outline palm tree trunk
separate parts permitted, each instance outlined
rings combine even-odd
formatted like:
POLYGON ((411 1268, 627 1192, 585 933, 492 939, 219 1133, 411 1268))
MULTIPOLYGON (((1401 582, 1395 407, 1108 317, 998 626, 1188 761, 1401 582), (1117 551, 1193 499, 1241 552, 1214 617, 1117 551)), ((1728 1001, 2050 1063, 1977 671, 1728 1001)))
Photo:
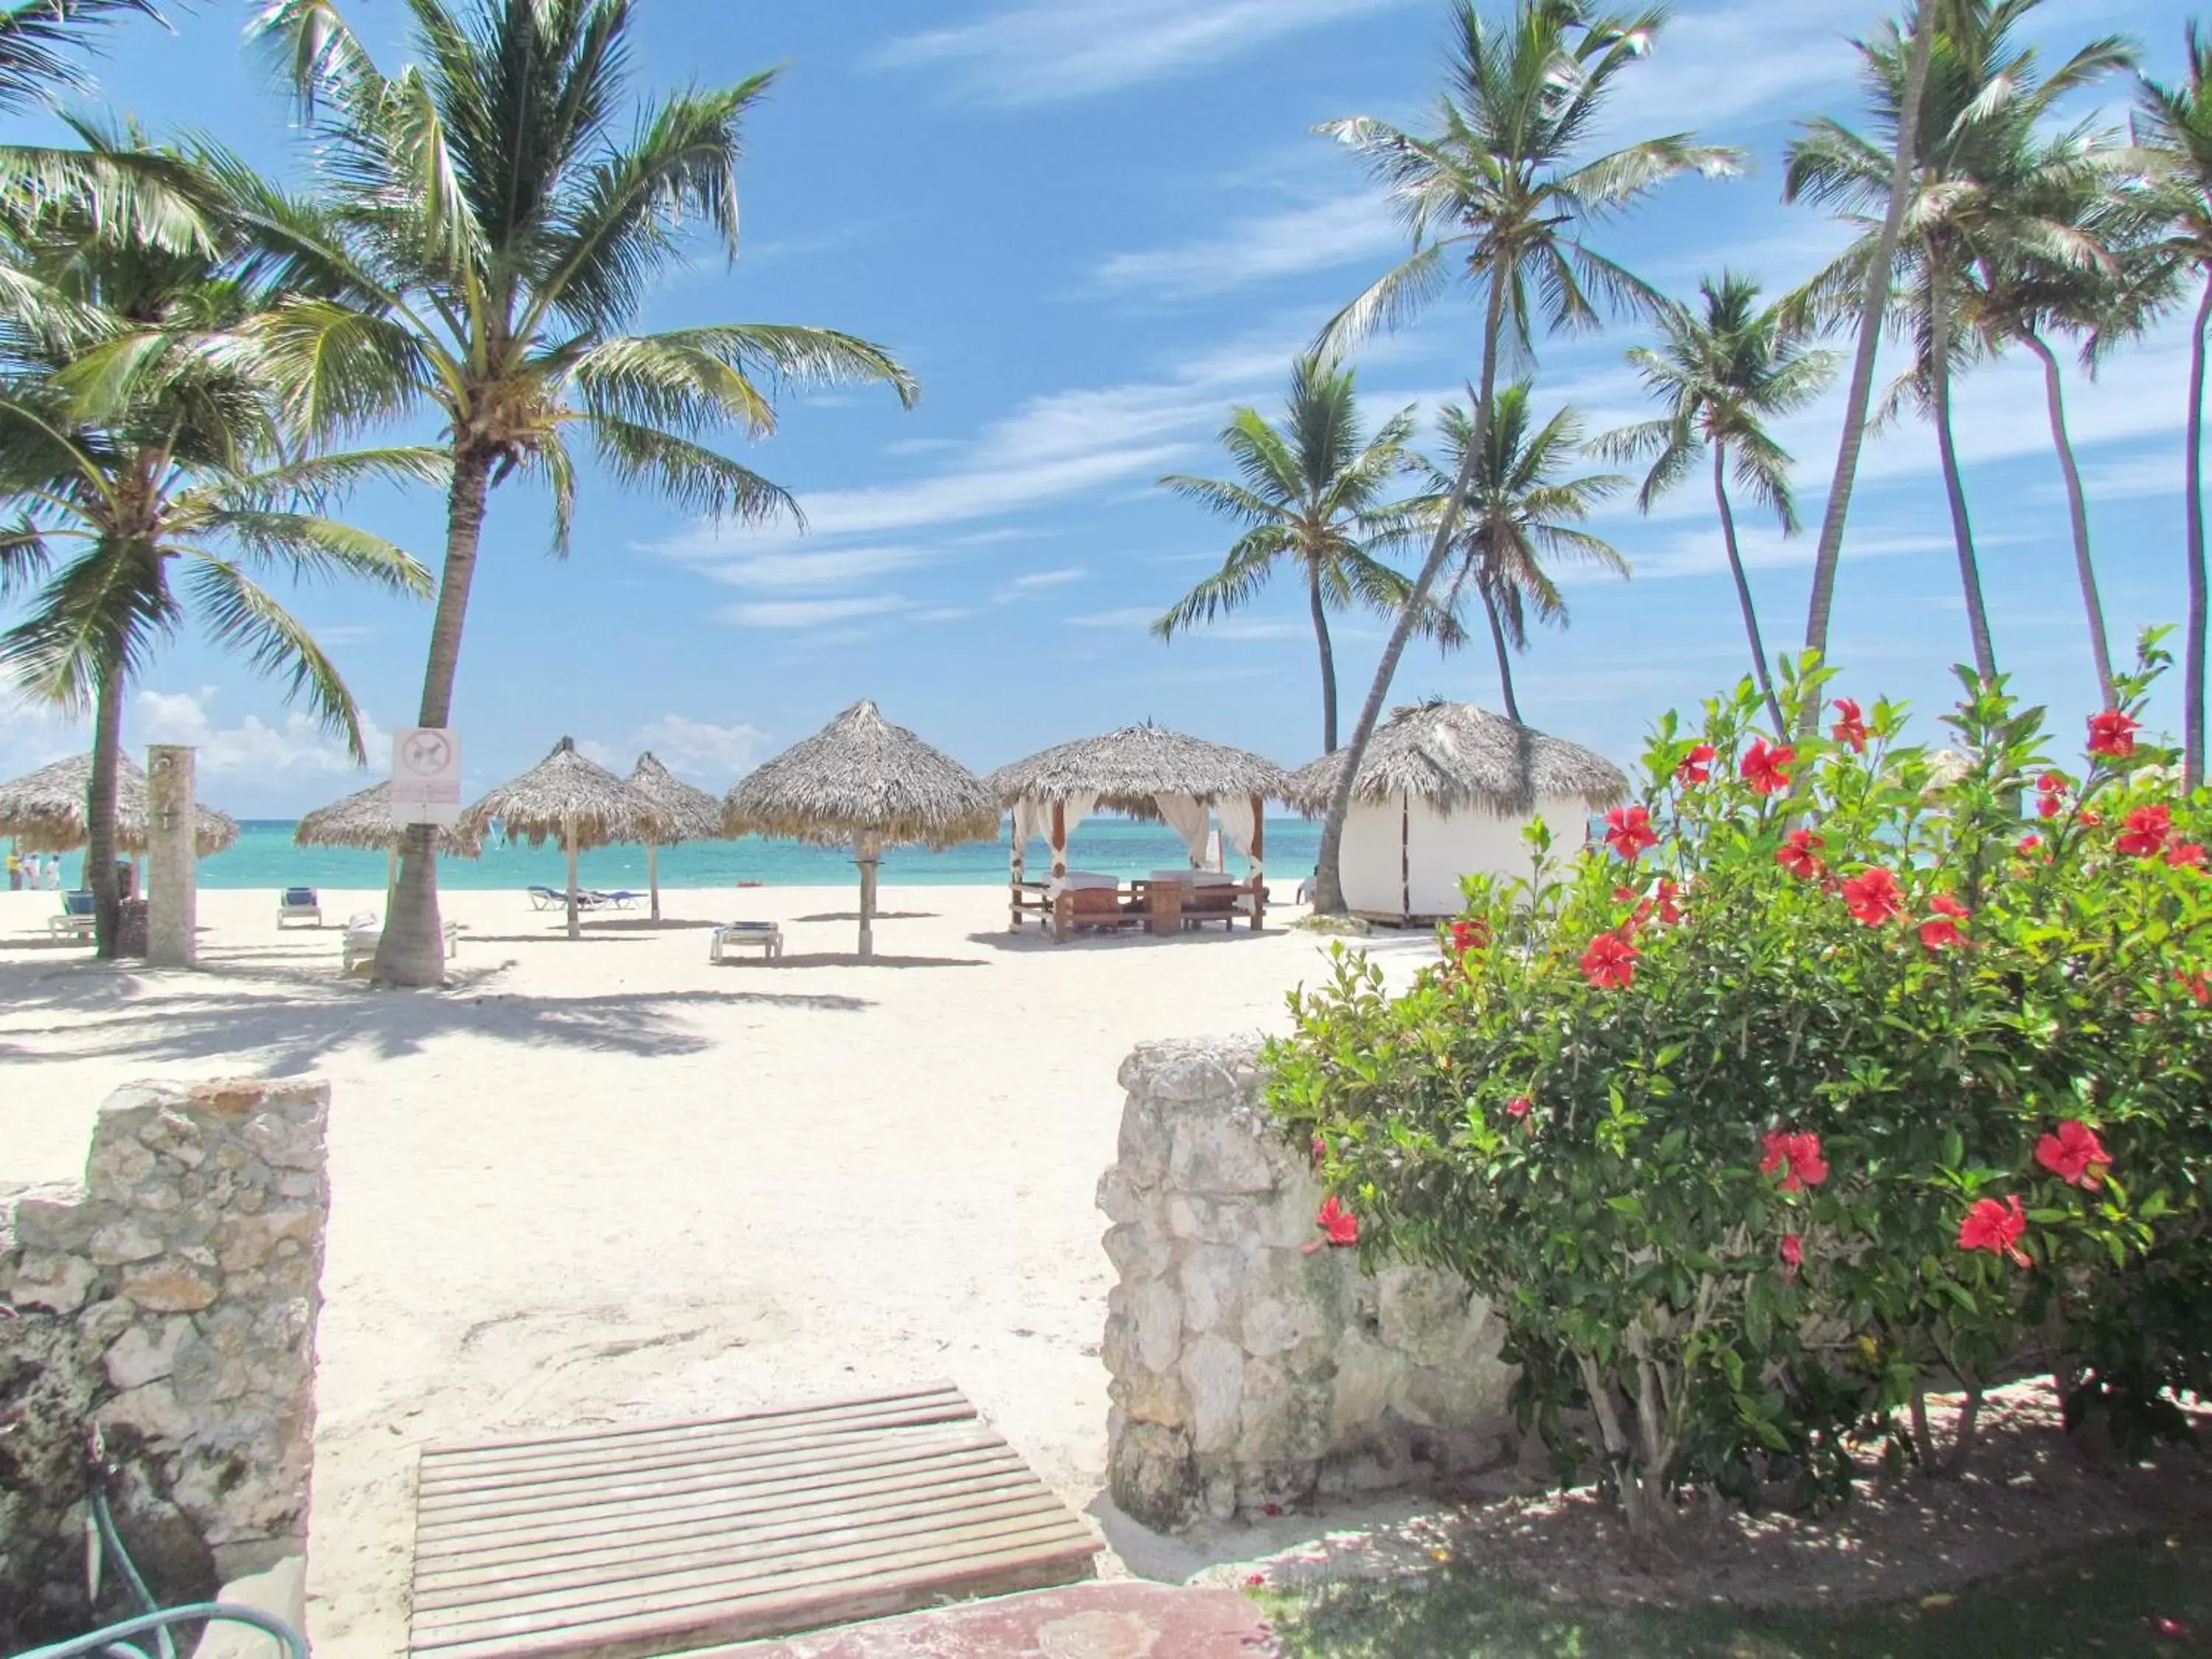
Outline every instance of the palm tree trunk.
POLYGON ((2019 337, 2043 364, 2050 424, 2067 492, 2077 571, 2087 622, 2091 647, 2103 708, 2109 711, 2117 706, 2107 633, 2093 561, 2085 495, 2068 431, 2064 410, 2062 375, 2057 359, 2033 328, 2023 330, 2019 337))
MULTIPOLYGON (((1850 503, 1863 443, 1884 316, 1888 304, 1892 270, 1909 200, 1936 20, 1930 0, 1923 0, 1915 15, 1887 205, 1863 298, 1853 366, 1835 471, 1826 504, 1814 565, 1804 647, 1826 656, 1835 585, 1850 503)), ((1801 730, 1810 732, 1818 719, 1818 703, 1810 702, 1800 712, 1801 730)))
POLYGON ((1713 487, 1723 532, 1726 555, 1735 586, 1754 666, 1757 682, 1779 735, 1784 732, 1784 718, 1775 692, 1744 565, 1741 559, 1732 508, 1725 486, 1725 443, 1713 445, 1713 487))
POLYGON ((1480 596, 1486 611, 1498 663, 1505 714, 1516 724, 1522 724, 1511 678, 1510 653, 1496 603, 1487 588, 1481 588, 1480 596))
POLYGON ((1318 858, 1315 913, 1341 915, 1346 910, 1340 878, 1340 846, 1353 783, 1379 719, 1399 661, 1452 548, 1455 531, 1486 445, 1494 396, 1497 361, 1509 275, 1493 266, 1482 341, 1480 392, 1462 465, 1443 507, 1433 544, 1385 647, 1338 774, 1324 820, 1318 858))
POLYGON ((121 896, 117 872, 116 826, 125 677, 114 668, 104 668, 99 673, 95 696, 94 740, 86 805, 88 836, 84 872, 86 885, 94 895, 96 957, 113 959, 118 950, 121 896))
MULTIPOLYGON (((468 600, 485 514, 490 466, 489 458, 466 451, 457 453, 449 495, 447 541, 417 723, 426 728, 447 726, 468 600)), ((379 944, 372 976, 376 982, 403 987, 431 987, 444 982, 445 953, 436 885, 435 827, 418 823, 410 827, 402 851, 399 875, 379 944)))
POLYGON ((1971 522, 1955 447, 1951 418, 1948 309, 1946 303, 1948 271, 1940 256, 1929 260, 1929 327, 1933 410, 1943 477, 1959 562, 1970 635, 1978 672, 1984 682, 1995 678, 1996 667, 1972 538, 1971 522))
POLYGON ((1319 565, 1310 562, 1308 568, 1310 602, 1319 654, 1323 707, 1324 753, 1333 753, 1337 747, 1338 694, 1332 643, 1328 625, 1319 565))
POLYGON ((2188 592, 2185 666, 2185 790, 2194 791, 2204 781, 2206 754, 2207 563, 2202 468, 2203 431, 2208 324, 2212 322, 2212 276, 2208 276, 2206 289, 2196 316, 2193 333, 2185 456, 2185 526, 2188 592))

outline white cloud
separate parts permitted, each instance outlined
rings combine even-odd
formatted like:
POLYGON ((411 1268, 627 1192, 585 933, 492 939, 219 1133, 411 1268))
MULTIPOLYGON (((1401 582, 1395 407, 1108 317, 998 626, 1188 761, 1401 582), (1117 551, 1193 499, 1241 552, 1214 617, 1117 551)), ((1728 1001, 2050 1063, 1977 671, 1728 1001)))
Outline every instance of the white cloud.
POLYGON ((1085 628, 1134 631, 1146 628, 1159 614, 1158 610, 1147 607, 1125 607, 1109 611, 1067 617, 1070 625, 1085 628))
MULTIPOLYGON (((275 726, 250 714, 234 726, 221 726, 208 706, 218 696, 214 687, 203 687, 196 693, 140 690, 133 702, 132 744, 185 744, 197 749, 197 770, 210 775, 249 777, 258 781, 287 775, 348 776, 360 770, 340 737, 327 732, 305 713, 291 711, 275 726)), ((373 766, 389 754, 390 735, 363 714, 361 732, 373 766)))
POLYGON ((1732 119, 1783 106, 1794 115, 1805 103, 1820 104, 1824 94, 1847 88, 1856 101, 1860 61, 1850 38, 1869 32, 1875 13, 1861 0, 1738 0, 1736 3, 1679 10, 1656 36, 1650 58, 1618 78, 1597 143, 1614 143, 1663 132, 1693 131, 1708 142, 1728 140, 1717 129, 1732 119))
POLYGON ((711 566, 707 572, 714 580, 732 586, 776 589, 817 589, 842 586, 925 562, 931 556, 927 550, 899 546, 877 547, 863 546, 804 552, 792 551, 763 552, 711 566))
POLYGON ((878 67, 951 69, 957 92, 1009 107, 1081 97, 1147 82, 1242 54, 1273 39, 1383 8, 1400 0, 1030 0, 961 27, 926 31, 895 40, 876 57, 878 67))
POLYGON ((89 728, 84 722, 66 720, 50 705, 32 702, 0 689, 0 778, 10 778, 89 748, 89 728))
POLYGON ((761 728, 744 721, 721 726, 671 713, 640 726, 618 743, 611 744, 580 738, 578 747, 589 758, 626 776, 641 754, 650 752, 676 775, 711 788, 722 788, 753 768, 769 736, 761 728))
POLYGON ((1086 580, 1089 572, 1084 567, 1068 567, 1060 568, 1030 572, 1017 575, 1000 587, 993 596, 994 603, 1009 604, 1038 592, 1086 580))
POLYGON ((1185 297, 1211 295, 1286 276, 1333 268, 1398 247, 1406 240, 1381 198, 1370 191, 1239 221, 1219 234, 1163 248, 1113 254, 1097 268, 1095 286, 1110 292, 1139 291, 1158 297, 1185 297))
POLYGON ((883 595, 755 602, 727 607, 719 615, 740 626, 759 629, 805 629, 910 609, 911 601, 895 596, 883 595))

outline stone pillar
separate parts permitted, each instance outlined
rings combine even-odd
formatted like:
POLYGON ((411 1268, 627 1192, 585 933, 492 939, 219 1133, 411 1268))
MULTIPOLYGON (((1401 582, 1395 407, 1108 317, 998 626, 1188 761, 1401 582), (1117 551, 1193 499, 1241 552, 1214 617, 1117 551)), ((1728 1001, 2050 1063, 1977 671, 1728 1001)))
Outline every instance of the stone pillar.
POLYGON ((1324 1194, 1312 1176, 1307 1147, 1290 1146, 1261 1101, 1256 1048, 1252 1043, 1179 1042, 1141 1045, 1120 1069, 1126 1091, 1116 1162, 1100 1182, 1099 1205, 1113 1224, 1103 1241, 1119 1277, 1110 1296, 1102 1354, 1109 1374, 1109 1482, 1116 1505, 1143 1525, 1163 1531, 1350 1492, 1421 1486, 1485 1468, 1517 1450, 1508 1401, 1515 1372, 1499 1358, 1503 1328, 1462 1281, 1432 1269, 1383 1262, 1365 1272, 1356 1249, 1327 1247, 1315 1220, 1324 1194))
POLYGON ((196 855, 195 750, 183 745, 153 745, 148 750, 148 838, 150 857, 148 962, 153 966, 190 967, 196 963, 196 855))

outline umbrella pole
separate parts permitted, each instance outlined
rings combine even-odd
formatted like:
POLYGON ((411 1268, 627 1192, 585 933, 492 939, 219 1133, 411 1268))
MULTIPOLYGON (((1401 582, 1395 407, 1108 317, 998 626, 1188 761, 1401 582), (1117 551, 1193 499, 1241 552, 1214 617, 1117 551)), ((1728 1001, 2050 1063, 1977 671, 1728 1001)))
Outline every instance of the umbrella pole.
POLYGON ((567 935, 570 940, 580 939, 578 915, 578 856, 572 818, 564 818, 563 835, 567 861, 568 888, 567 892, 567 935))
POLYGON ((880 842, 873 835, 863 835, 855 841, 855 861, 861 877, 859 921, 859 956, 864 959, 872 957, 872 929, 880 842))
POLYGON ((656 923, 661 919, 660 901, 658 885, 657 864, 657 844, 648 841, 647 847, 648 877, 650 893, 650 919, 656 923))

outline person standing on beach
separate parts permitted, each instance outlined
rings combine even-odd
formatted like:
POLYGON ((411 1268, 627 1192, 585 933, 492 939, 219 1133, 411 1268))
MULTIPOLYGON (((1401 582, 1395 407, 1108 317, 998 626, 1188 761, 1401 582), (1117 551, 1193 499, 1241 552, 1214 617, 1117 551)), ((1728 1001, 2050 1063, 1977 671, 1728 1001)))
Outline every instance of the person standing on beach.
POLYGON ((23 884, 23 876, 21 860, 17 852, 11 847, 7 860, 7 866, 9 890, 21 890, 23 884))
POLYGON ((45 868, 44 886, 46 890, 59 891, 62 888, 62 861, 58 853, 49 856, 45 868))

